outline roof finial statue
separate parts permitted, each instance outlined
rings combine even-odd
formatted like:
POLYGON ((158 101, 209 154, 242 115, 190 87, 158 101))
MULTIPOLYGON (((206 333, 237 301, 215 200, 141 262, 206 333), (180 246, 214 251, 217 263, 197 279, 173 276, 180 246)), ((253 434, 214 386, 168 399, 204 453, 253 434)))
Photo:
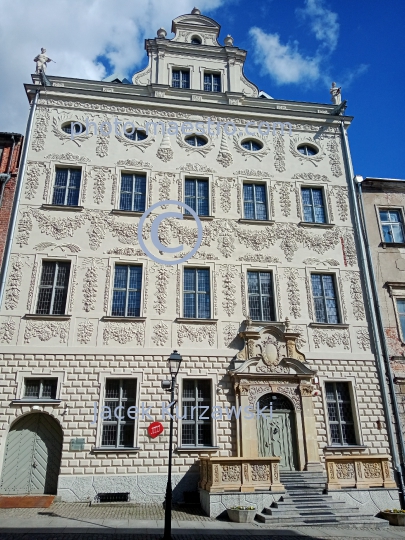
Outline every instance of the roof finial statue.
POLYGON ((45 48, 41 48, 41 54, 37 55, 34 59, 36 63, 36 74, 40 74, 41 72, 45 73, 47 65, 47 62, 52 62, 53 60, 48 57, 47 57, 45 48))
POLYGON ((332 86, 330 90, 331 98, 331 102, 335 105, 340 105, 341 103, 342 98, 341 97, 341 87, 337 88, 335 82, 332 82, 332 86))
POLYGON ((224 40, 224 42, 225 46, 229 46, 232 47, 234 42, 234 40, 231 35, 228 34, 224 40))
POLYGON ((191 13, 192 14, 194 14, 201 15, 201 11, 196 7, 194 7, 191 13))
POLYGON ((157 37, 163 39, 165 39, 167 35, 167 31, 162 27, 158 29, 157 33, 157 37))

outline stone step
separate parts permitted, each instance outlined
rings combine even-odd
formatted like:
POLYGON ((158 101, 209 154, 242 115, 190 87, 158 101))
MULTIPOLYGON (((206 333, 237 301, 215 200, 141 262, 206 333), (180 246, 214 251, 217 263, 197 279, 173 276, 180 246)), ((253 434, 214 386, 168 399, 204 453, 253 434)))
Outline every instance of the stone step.
POLYGON ((296 482, 292 483, 288 483, 281 481, 285 488, 289 491, 291 491, 303 489, 303 490, 316 489, 325 488, 326 486, 325 482, 318 482, 304 483, 300 484, 296 482))
MULTIPOLYGON (((293 523, 291 523, 291 527, 313 527, 332 526, 337 529, 343 529, 348 527, 352 529, 360 528, 361 529, 365 528, 370 529, 381 529, 389 527, 389 522, 378 518, 366 519, 359 518, 356 522, 350 521, 348 522, 343 519, 332 521, 321 520, 321 522, 317 521, 307 520, 303 521, 295 519, 293 523)), ((277 529, 286 529, 286 523, 274 523, 271 519, 265 519, 265 517, 258 514, 256 516, 256 520, 262 523, 271 524, 272 528, 277 529)))
POLYGON ((336 515, 332 512, 329 513, 317 514, 299 515, 292 513, 288 515, 277 515, 277 516, 260 513, 256 514, 256 519, 261 522, 269 524, 279 524, 292 525, 296 526, 298 521, 315 524, 316 523, 322 524, 323 523, 338 523, 343 521, 350 524, 360 522, 366 523, 375 519, 373 515, 355 513, 346 515, 342 513, 343 514, 336 515))
MULTIPOLYGON (((345 507, 345 501, 307 501, 303 500, 303 501, 296 502, 289 500, 281 502, 273 502, 269 508, 284 508, 288 509, 292 507, 297 509, 306 508, 336 508, 345 507)), ((357 509, 360 507, 352 507, 357 509)))
POLYGON ((265 507, 262 513, 276 517, 280 517, 285 518, 289 517, 294 518, 294 516, 303 518, 305 516, 313 517, 326 515, 333 516, 342 516, 354 514, 359 515, 359 507, 351 507, 331 508, 327 507, 323 508, 318 506, 318 507, 301 508, 299 509, 293 507, 283 508, 265 507))

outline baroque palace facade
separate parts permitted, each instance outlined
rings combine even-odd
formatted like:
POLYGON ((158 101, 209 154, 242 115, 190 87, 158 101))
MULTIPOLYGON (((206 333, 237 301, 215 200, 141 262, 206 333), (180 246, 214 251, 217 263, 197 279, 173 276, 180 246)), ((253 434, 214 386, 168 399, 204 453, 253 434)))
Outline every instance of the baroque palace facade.
MULTIPOLYGON (((168 377, 167 358, 174 348, 184 357, 178 378, 178 408, 186 414, 175 422, 174 498, 199 488, 208 496, 228 492, 283 491, 280 472, 302 470, 324 473, 326 486, 335 497, 350 498, 348 490, 357 488, 362 502, 372 501, 371 488, 385 507, 398 500, 376 364, 371 347, 356 250, 348 188, 350 155, 344 149, 345 132, 352 119, 337 112, 335 105, 280 101, 261 93, 242 73, 246 55, 227 35, 224 47, 218 42, 219 24, 196 11, 173 20, 173 40, 160 28, 157 38, 145 41, 150 63, 130 81, 102 82, 38 75, 25 87, 30 101, 32 124, 0 313, 1 370, 2 380, 0 435, 1 493, 56 493, 66 501, 86 501, 106 492, 127 493, 137 502, 163 501, 167 475, 168 417, 162 418, 161 403, 169 400, 160 383, 168 377), (141 250, 137 236, 140 217, 154 203, 166 200, 184 201, 198 213, 203 227, 202 245, 192 258, 176 266, 156 263, 141 250), (176 133, 172 123, 229 122, 206 132, 176 133), (146 429, 153 420, 162 421, 166 431, 151 440, 146 429), (208 407, 209 414, 201 418, 190 414, 191 407, 208 407), (136 129, 115 128, 114 120, 133 123, 136 129), (228 414, 232 407, 248 409, 250 414, 228 414), (127 414, 129 408, 138 407, 140 414, 127 414), (157 130, 146 122, 161 122, 157 130), (95 134, 94 124, 105 132, 95 134)), ((196 224, 186 216, 184 220, 166 219, 159 226, 159 239, 165 246, 183 244, 186 253, 196 244, 196 224)), ((147 218, 143 232, 146 242, 153 220, 167 209, 160 207, 147 218)))

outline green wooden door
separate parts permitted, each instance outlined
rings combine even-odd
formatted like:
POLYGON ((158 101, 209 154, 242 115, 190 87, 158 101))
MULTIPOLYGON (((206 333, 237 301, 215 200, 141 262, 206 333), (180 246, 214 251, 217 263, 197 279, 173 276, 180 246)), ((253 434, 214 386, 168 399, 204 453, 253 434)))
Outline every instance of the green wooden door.
POLYGON ((2 476, 0 484, 0 493, 7 494, 55 494, 57 490, 57 484, 60 465, 63 435, 60 427, 56 421, 48 415, 37 413, 25 416, 13 426, 7 438, 2 476))
POLYGON ((257 420, 259 456, 262 457, 280 456, 280 469, 285 470, 296 470, 295 425, 295 418, 294 413, 287 399, 279 395, 270 394, 262 397, 259 401, 260 408, 266 407, 265 412, 257 420))

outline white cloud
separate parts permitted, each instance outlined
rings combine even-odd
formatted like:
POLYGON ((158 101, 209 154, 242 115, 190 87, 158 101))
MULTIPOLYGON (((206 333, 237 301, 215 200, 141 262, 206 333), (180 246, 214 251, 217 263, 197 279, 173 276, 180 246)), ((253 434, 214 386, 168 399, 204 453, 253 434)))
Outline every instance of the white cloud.
POLYGON ((254 53, 254 60, 257 64, 261 64, 263 73, 269 74, 273 77, 277 84, 284 84, 314 81, 320 77, 320 73, 319 68, 320 58, 316 58, 304 57, 298 50, 298 45, 296 42, 283 45, 278 34, 267 34, 257 27, 252 27, 249 32, 253 39, 254 53))
POLYGON ((340 26, 338 22, 338 14, 324 7, 324 0, 306 0, 305 8, 297 9, 297 13, 302 16, 304 20, 309 20, 309 25, 317 40, 320 41, 322 46, 331 52, 335 50, 338 42, 340 26))
MULTIPOLYGON (((0 0, 2 7, 0 21, 0 47, 2 51, 0 62, 1 77, 0 82, 0 131, 15 131, 24 132, 28 111, 27 100, 22 83, 31 82, 30 74, 35 71, 34 58, 44 46, 49 56, 57 62, 48 64, 48 73, 54 75, 99 80, 106 76, 105 67, 97 60, 101 56, 107 57, 114 71, 130 76, 147 62, 143 39, 155 37, 157 29, 161 26, 166 28, 169 38, 172 19, 184 13, 190 13, 194 5, 194 0, 172 0, 168 2, 160 0, 57 0, 15 0, 11 2, 0 0)), ((204 15, 228 0, 199 0, 199 7, 204 15)))

